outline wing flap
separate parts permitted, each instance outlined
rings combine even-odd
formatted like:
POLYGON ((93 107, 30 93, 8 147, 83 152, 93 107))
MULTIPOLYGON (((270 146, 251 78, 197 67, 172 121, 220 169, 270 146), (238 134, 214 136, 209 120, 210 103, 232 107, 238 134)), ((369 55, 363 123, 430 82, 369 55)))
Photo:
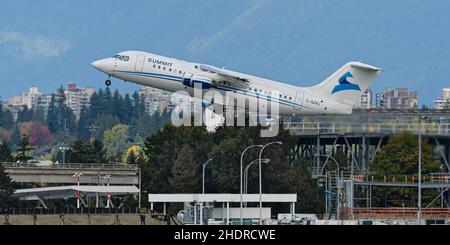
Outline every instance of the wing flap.
POLYGON ((213 66, 205 65, 200 65, 201 70, 216 74, 221 77, 225 80, 231 83, 244 87, 248 86, 249 82, 249 80, 237 74, 224 69, 218 68, 213 66))

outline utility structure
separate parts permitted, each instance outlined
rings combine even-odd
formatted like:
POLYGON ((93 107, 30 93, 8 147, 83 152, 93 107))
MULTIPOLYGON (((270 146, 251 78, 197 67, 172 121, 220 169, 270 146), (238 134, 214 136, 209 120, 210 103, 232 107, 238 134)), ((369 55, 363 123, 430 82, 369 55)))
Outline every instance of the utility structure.
MULTIPOLYGON (((371 174, 371 165, 380 151, 389 141, 392 136, 404 132, 408 132, 420 138, 420 143, 426 142, 432 146, 434 151, 439 153, 443 174, 450 174, 449 162, 450 156, 450 113, 443 111, 426 111, 408 110, 382 111, 372 110, 370 111, 356 111, 353 115, 329 117, 310 117, 292 118, 290 122, 285 122, 283 126, 298 141, 294 152, 295 157, 291 161, 300 158, 307 160, 313 179, 317 179, 321 183, 327 181, 336 181, 338 175, 327 176, 323 170, 331 159, 323 155, 340 156, 338 160, 345 171, 341 171, 343 184, 358 188, 368 196, 364 197, 350 197, 348 205, 364 206, 371 207, 371 188, 377 184, 361 184, 360 178, 365 179, 362 183, 366 183, 371 174)), ((415 187, 422 191, 427 185, 419 185, 416 178, 415 187)), ((417 216, 420 216, 420 208, 421 204, 419 199, 417 206, 417 216)), ((446 186, 440 186, 441 190, 446 190, 446 186)), ((385 183, 379 184, 387 187, 385 183)))
POLYGON ((324 117, 306 117, 298 118, 296 122, 288 122, 284 123, 284 128, 290 132, 292 137, 297 138, 297 145, 295 149, 295 157, 307 159, 310 164, 311 173, 313 178, 317 179, 324 175, 321 171, 330 159, 321 157, 320 155, 332 155, 341 154, 346 161, 345 163, 347 171, 352 175, 369 175, 370 171, 370 165, 374 160, 377 154, 388 141, 391 136, 399 133, 408 132, 417 136, 421 133, 422 140, 427 142, 432 145, 441 156, 441 160, 446 172, 450 172, 449 158, 450 160, 450 113, 444 113, 440 114, 435 112, 429 115, 422 113, 418 118, 417 113, 394 114, 386 113, 371 113, 367 112, 348 116, 324 117), (427 122, 420 121, 425 115, 427 119, 427 122))

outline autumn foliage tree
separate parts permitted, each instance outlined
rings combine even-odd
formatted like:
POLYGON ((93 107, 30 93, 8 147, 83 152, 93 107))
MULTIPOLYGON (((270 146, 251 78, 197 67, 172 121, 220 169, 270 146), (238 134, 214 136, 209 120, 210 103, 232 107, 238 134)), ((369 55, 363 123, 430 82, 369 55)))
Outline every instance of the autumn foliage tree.
POLYGON ((50 132, 47 126, 41 123, 42 122, 30 121, 32 122, 27 122, 20 124, 20 131, 21 135, 26 135, 29 137, 29 141, 31 145, 39 147, 48 145, 52 142, 53 136, 50 132))

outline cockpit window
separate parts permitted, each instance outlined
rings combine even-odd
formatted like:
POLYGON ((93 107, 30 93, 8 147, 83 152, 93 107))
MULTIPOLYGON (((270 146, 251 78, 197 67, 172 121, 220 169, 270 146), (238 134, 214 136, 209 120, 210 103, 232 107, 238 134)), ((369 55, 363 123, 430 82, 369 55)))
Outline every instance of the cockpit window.
POLYGON ((129 61, 129 56, 118 55, 114 55, 112 58, 118 59, 122 61, 129 61))

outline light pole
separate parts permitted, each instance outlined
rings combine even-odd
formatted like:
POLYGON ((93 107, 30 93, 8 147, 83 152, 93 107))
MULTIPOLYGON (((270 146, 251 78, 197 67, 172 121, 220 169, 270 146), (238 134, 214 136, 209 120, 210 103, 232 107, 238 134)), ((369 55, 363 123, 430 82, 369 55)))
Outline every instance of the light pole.
MULTIPOLYGON (((326 157, 327 159, 332 159, 335 164, 336 164, 337 172, 337 179, 336 177, 337 185, 337 211, 336 215, 339 220, 340 216, 340 202, 339 198, 340 186, 340 172, 339 165, 336 159, 333 157, 329 155, 325 155, 317 154, 314 156, 319 157, 326 157)), ((324 165, 321 171, 321 175, 322 174, 325 169, 326 165, 324 165)), ((327 161, 326 161, 327 164, 329 162, 327 161)))
POLYGON ((59 147, 59 151, 60 149, 63 153, 63 164, 67 163, 66 162, 66 151, 70 150, 70 148, 68 147, 59 147))
POLYGON ((242 211, 243 205, 243 158, 246 151, 252 148, 258 147, 262 149, 263 145, 253 145, 251 146, 250 146, 245 149, 244 150, 241 155, 240 164, 240 224, 243 225, 243 209, 242 211))
POLYGON ((422 171, 421 167, 422 161, 422 134, 423 126, 422 119, 426 119, 426 117, 420 117, 419 115, 419 125, 418 144, 418 204, 417 221, 417 225, 421 225, 421 205, 422 185, 422 171))
POLYGON ((205 194, 205 173, 206 167, 208 164, 208 163, 212 161, 212 159, 208 159, 203 165, 202 180, 202 194, 205 194))
POLYGON ((83 173, 75 173, 72 177, 77 179, 77 209, 81 208, 80 207, 80 197, 81 199, 80 190, 80 179, 82 175, 83 177, 83 173))
POLYGON ((107 203, 106 208, 110 208, 110 194, 109 190, 110 182, 111 175, 106 175, 102 177, 102 179, 106 179, 107 181, 107 188, 108 186, 107 190, 108 188, 106 195, 107 203))
MULTIPOLYGON (((245 168, 244 173, 244 182, 243 193, 246 194, 248 193, 248 176, 249 170, 251 166, 259 161, 259 159, 256 159, 245 168)), ((263 159, 262 162, 267 164, 268 163, 270 162, 270 159, 263 159)))
POLYGON ((141 191, 142 193, 141 187, 142 183, 141 176, 141 169, 142 168, 138 167, 139 175, 139 198, 138 196, 139 202, 138 207, 140 211, 141 208, 141 191))
POLYGON ((280 141, 275 141, 277 142, 272 142, 265 145, 262 148, 259 155, 259 211, 260 221, 260 225, 262 225, 262 154, 265 148, 269 146, 275 144, 282 145, 284 144, 280 141))

